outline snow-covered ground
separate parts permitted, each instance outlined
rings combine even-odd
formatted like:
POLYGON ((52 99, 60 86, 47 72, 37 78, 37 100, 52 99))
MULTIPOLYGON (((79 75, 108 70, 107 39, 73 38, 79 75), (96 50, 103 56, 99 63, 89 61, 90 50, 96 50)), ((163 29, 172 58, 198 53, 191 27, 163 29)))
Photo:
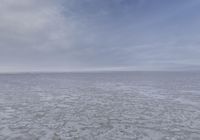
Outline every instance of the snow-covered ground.
POLYGON ((0 74, 0 140, 200 140, 200 73, 184 72, 106 72, 104 73, 88 73, 32 74, 0 74))

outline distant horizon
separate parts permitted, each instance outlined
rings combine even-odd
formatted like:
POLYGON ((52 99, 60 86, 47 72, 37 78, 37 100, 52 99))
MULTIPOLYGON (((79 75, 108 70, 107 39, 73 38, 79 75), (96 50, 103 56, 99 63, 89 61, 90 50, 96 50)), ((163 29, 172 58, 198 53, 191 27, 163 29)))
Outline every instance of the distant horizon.
POLYGON ((191 73, 195 72, 199 73, 200 71, 200 70, 102 70, 98 69, 100 70, 69 70, 63 71, 65 70, 61 71, 14 71, 0 72, 0 75, 7 74, 57 74, 72 73, 113 73, 124 72, 122 73, 131 72, 152 72, 154 73, 159 72, 157 73, 162 72, 166 73, 164 72, 170 73, 177 72, 186 73, 184 72, 189 73, 187 72, 191 73))

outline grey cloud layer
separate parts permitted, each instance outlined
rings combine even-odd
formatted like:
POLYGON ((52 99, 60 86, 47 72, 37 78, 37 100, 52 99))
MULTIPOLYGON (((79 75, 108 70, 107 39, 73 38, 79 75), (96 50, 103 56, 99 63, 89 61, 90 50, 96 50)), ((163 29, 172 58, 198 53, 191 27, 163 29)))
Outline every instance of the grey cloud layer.
POLYGON ((0 65, 1 71, 9 71, 14 70, 18 71, 41 70, 53 70, 51 71, 86 69, 116 69, 120 68, 127 69, 139 69, 143 70, 154 69, 177 69, 189 67, 199 67, 200 53, 198 48, 199 44, 199 37, 200 30, 198 27, 200 21, 198 15, 199 2, 195 0, 189 2, 184 0, 181 2, 177 0, 174 1, 162 2, 154 0, 150 2, 146 0, 108 0, 57 0, 2 0, 0 6, 0 65))

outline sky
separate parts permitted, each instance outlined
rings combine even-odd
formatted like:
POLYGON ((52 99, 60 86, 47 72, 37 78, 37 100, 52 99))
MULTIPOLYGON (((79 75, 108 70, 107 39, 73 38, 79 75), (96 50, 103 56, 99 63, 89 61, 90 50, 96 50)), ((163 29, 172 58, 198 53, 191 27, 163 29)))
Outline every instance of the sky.
POLYGON ((43 71, 67 71, 102 70, 200 70, 200 0, 0 0, 0 72, 43 71))

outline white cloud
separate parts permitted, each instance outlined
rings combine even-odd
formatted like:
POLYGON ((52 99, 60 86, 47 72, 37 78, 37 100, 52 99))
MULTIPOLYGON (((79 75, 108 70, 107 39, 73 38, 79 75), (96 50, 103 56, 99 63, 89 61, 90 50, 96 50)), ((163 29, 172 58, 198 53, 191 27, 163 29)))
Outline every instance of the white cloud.
POLYGON ((35 49, 40 50, 52 49, 56 47, 69 47, 69 42, 68 36, 70 36, 72 32, 72 24, 68 22, 62 13, 62 9, 61 5, 52 0, 2 0, 0 4, 0 42, 0 48, 4 47, 5 49, 8 47, 15 49, 16 47, 27 48, 35 49))

